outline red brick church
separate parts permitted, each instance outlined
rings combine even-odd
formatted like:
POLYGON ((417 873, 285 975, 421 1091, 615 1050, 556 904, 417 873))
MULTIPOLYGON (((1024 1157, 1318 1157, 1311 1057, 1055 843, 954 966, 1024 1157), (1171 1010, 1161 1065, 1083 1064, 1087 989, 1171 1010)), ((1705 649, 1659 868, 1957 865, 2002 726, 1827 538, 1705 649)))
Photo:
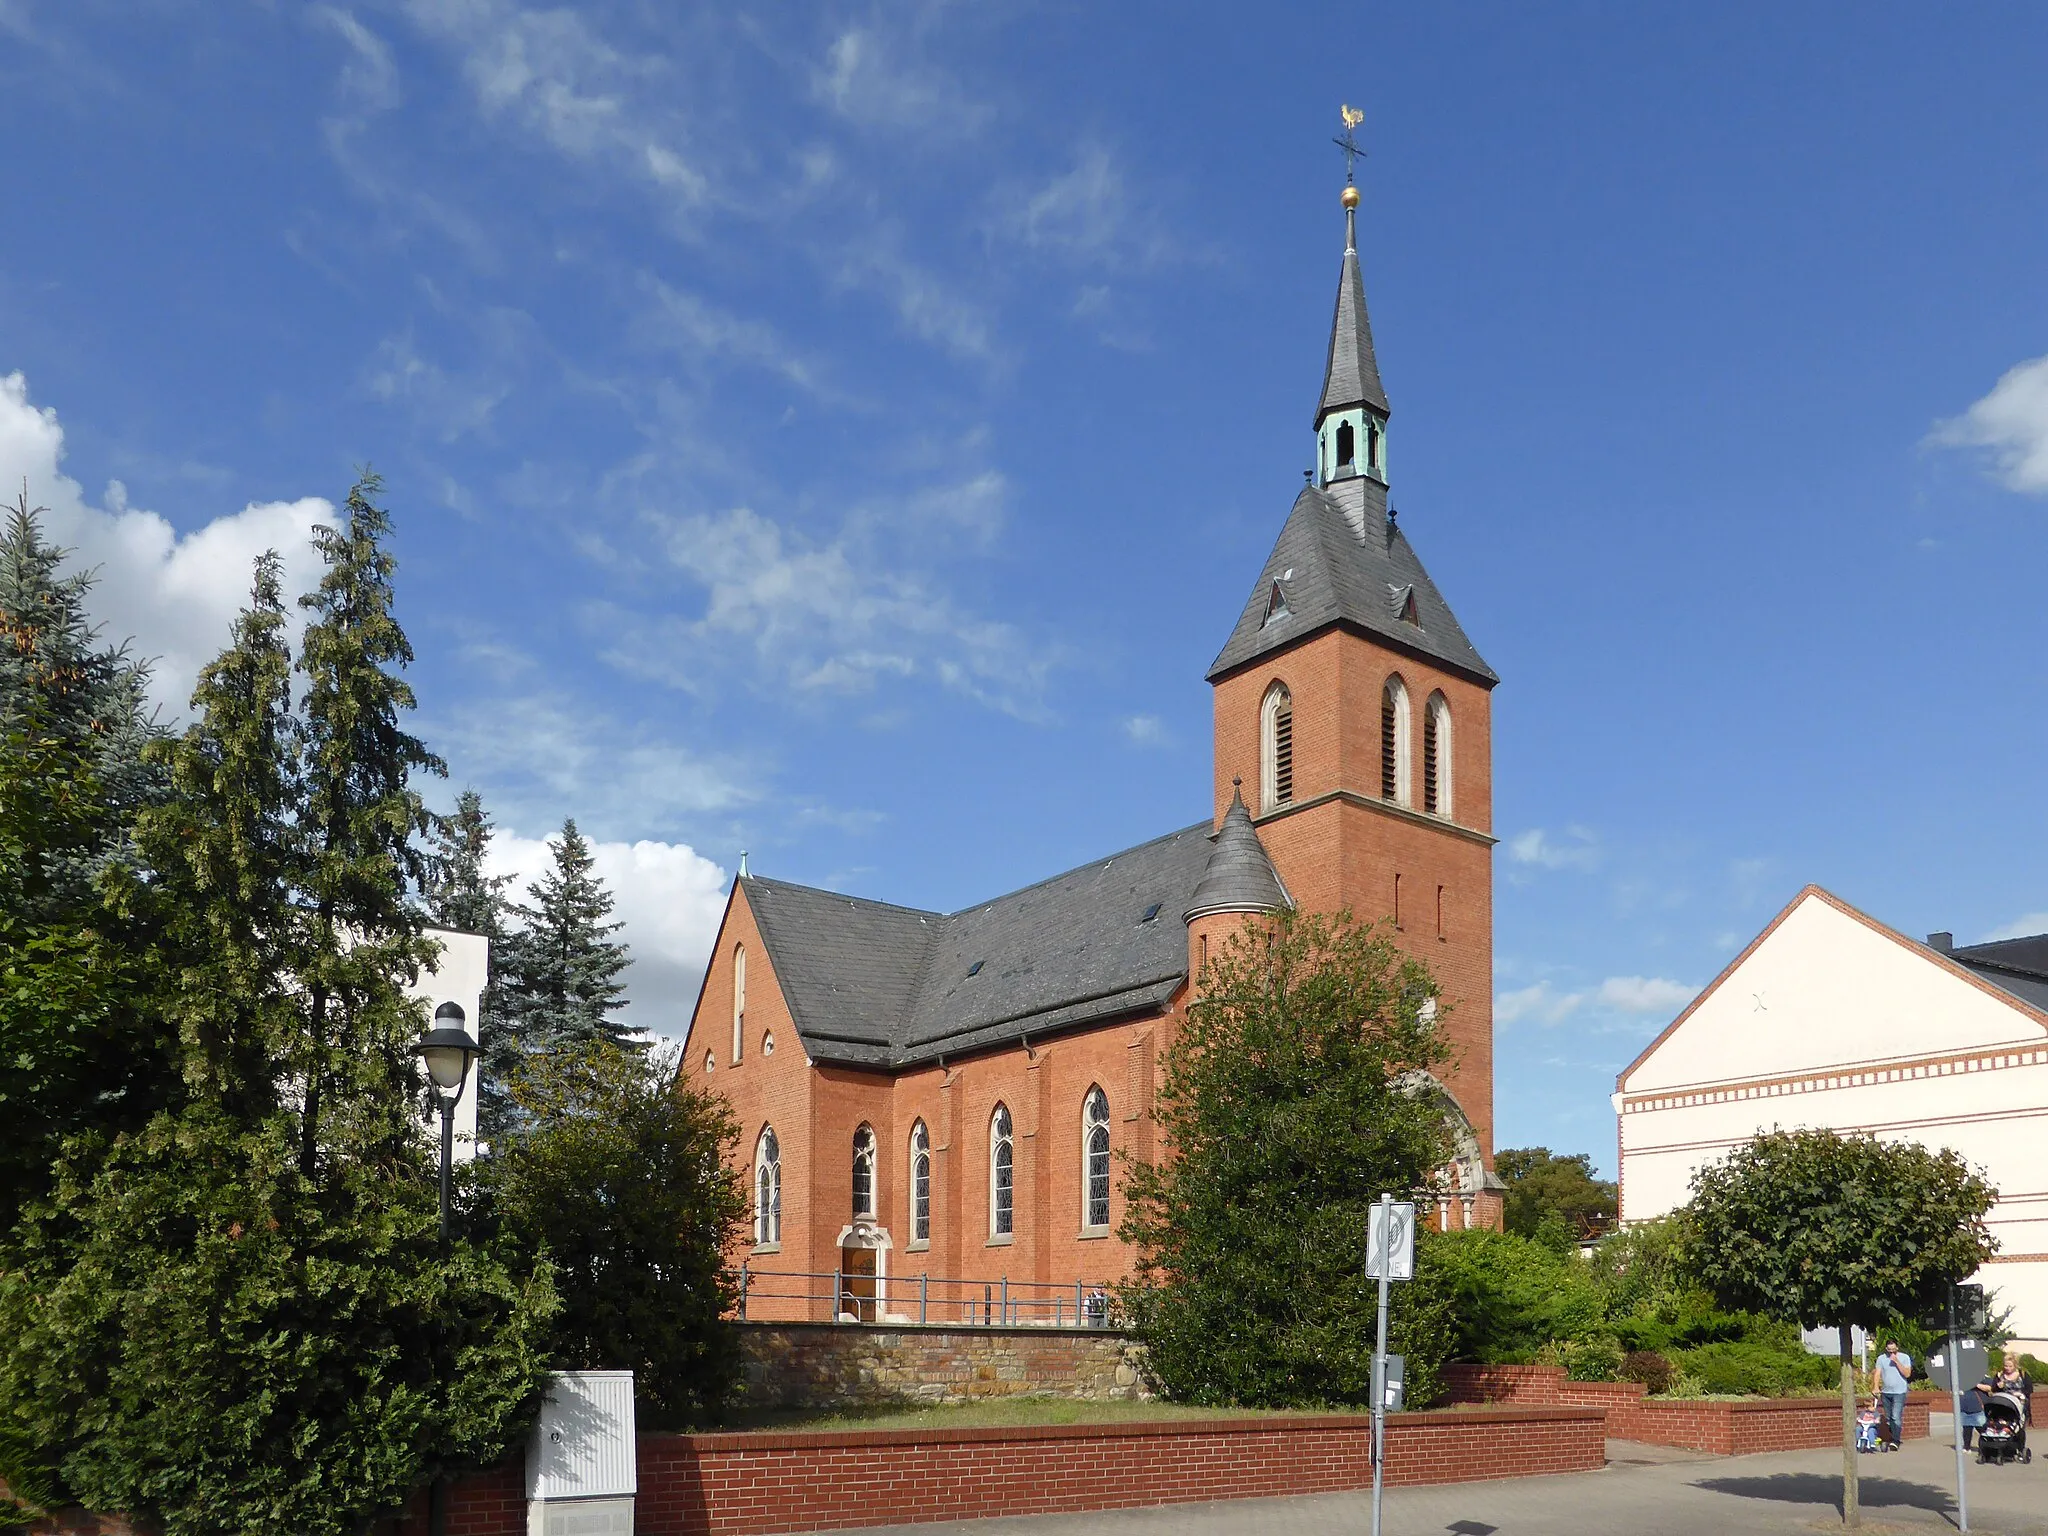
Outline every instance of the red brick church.
POLYGON ((1442 983, 1455 1059, 1442 1084, 1462 1150, 1445 1174, 1435 1219, 1444 1226, 1499 1225, 1498 1183, 1491 1173, 1493 1116, 1490 691, 1496 683, 1388 507, 1388 404, 1375 358, 1355 237, 1356 190, 1345 188, 1345 249, 1315 426, 1318 459, 1214 664, 1213 816, 950 915, 742 874, 735 882, 686 1041, 685 1074, 728 1099, 742 1125, 741 1161, 754 1202, 748 1316, 1070 1321, 1099 1285, 1128 1275, 1116 1156, 1153 1157, 1160 1067, 1208 951, 1251 915, 1287 906, 1392 919, 1397 937, 1442 983))

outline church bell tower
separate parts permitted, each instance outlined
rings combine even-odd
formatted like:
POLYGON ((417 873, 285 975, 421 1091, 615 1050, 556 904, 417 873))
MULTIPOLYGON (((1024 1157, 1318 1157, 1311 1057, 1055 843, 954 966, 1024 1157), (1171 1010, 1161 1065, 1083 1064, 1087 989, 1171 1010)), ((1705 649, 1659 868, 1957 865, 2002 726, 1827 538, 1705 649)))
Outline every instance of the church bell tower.
POLYGON ((1395 941, 1432 971, 1443 990, 1444 1026, 1454 1058, 1439 1074, 1471 1130, 1457 1174, 1462 1187, 1438 1215, 1447 1224, 1500 1224, 1499 1184, 1491 1173, 1493 1109, 1490 694, 1498 679, 1468 638, 1390 508, 1387 443, 1390 410, 1373 346, 1356 237, 1358 190, 1348 182, 1344 194, 1345 243, 1322 388, 1313 419, 1318 467, 1299 493, 1225 646, 1208 672, 1215 709, 1215 812, 1220 827, 1245 817, 1296 907, 1389 923, 1395 941))

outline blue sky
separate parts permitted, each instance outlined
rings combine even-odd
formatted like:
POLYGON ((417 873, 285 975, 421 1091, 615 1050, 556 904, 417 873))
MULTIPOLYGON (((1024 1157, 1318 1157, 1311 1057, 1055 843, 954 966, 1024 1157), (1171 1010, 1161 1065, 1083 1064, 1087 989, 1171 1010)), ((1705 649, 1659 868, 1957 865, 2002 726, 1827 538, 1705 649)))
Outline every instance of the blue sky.
POLYGON ((298 545, 365 460, 388 477, 425 731, 504 823, 515 867, 567 813, 600 841, 638 952, 635 1017, 678 1030, 739 849, 764 873, 949 909, 1199 818, 1206 810, 1210 705, 1203 679, 1301 481, 1341 245, 1337 104, 1365 108, 1361 243, 1392 419, 1394 504, 1436 578, 1495 669, 1500 1141, 1612 1154, 1611 1076, 1801 885, 1814 880, 1909 933, 2048 927, 2041 573, 2048 568, 2048 13, 2036 6, 1322 7, 752 7, 404 0, 356 5, 0 0, 0 72, 18 131, 0 172, 0 481, 21 479, 103 576, 106 621, 156 655, 172 708, 222 635, 257 548, 298 545))

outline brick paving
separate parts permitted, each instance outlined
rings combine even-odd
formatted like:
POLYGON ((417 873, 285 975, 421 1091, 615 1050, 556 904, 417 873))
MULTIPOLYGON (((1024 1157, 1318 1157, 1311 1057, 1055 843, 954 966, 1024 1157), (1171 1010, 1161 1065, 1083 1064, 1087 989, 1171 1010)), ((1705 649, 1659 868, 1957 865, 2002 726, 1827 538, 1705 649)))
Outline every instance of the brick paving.
MULTIPOLYGON (((1723 1459, 1614 1440, 1604 1471, 1444 1486, 1389 1489, 1385 1496, 1385 1536, 1576 1536, 1589 1532, 1622 1532, 1632 1536, 1716 1536, 1728 1532, 1805 1532, 1839 1530, 1840 1451, 1797 1451, 1723 1459)), ((867 1536, 1241 1536, 1358 1536, 1369 1529, 1369 1493, 1160 1506, 1080 1516, 1038 1517, 868 1528, 867 1536)), ((1872 1533, 1955 1530, 1953 1450, 1944 1424, 1934 1439, 1910 1442, 1901 1453, 1861 1457, 1863 1530, 1872 1533)), ((2029 1465, 1968 1468, 1972 1531, 1994 1536, 2048 1536, 2048 1452, 2029 1465)))

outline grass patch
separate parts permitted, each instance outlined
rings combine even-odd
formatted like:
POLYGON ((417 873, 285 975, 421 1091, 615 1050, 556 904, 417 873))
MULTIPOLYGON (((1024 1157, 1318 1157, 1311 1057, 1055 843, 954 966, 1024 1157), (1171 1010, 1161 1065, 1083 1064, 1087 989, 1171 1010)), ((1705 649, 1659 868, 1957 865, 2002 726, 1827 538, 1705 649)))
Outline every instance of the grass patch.
MULTIPOLYGON (((1273 1416, 1274 1410, 1201 1407, 1163 1402, 1085 1401, 1044 1397, 991 1398, 971 1403, 924 1406, 884 1405, 822 1409, 762 1410, 742 1416, 729 1427, 741 1430, 810 1431, 819 1432, 886 1429, 1001 1428, 1024 1426, 1204 1420, 1273 1416)), ((1350 1410, 1287 1410, 1314 1412, 1350 1410)))

